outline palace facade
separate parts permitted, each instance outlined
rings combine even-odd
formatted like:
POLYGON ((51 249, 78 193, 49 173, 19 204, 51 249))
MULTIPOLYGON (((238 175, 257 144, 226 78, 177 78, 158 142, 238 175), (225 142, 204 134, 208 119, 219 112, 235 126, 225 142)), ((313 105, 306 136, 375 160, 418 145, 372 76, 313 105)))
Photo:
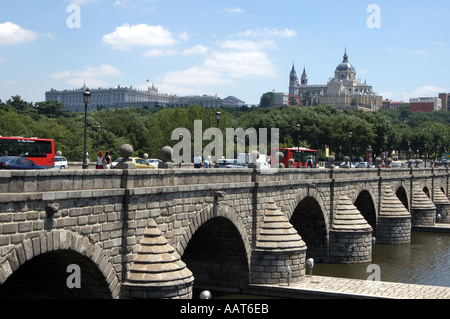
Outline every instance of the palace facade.
MULTIPOLYGON (((206 108, 215 107, 240 107, 246 103, 232 96, 222 99, 216 96, 202 95, 204 96, 188 96, 182 97, 159 93, 158 89, 153 85, 149 86, 147 90, 141 90, 131 87, 123 87, 119 86, 115 88, 106 88, 90 89, 91 96, 89 105, 88 106, 89 110, 106 108, 113 109, 117 109, 130 107, 141 108, 151 108, 159 106, 178 106, 201 105, 206 108)), ((54 101, 62 103, 64 110, 70 112, 79 112, 84 111, 85 107, 83 100, 83 92, 87 89, 85 85, 79 89, 67 90, 58 90, 52 89, 49 91, 45 92, 45 102, 54 101)))

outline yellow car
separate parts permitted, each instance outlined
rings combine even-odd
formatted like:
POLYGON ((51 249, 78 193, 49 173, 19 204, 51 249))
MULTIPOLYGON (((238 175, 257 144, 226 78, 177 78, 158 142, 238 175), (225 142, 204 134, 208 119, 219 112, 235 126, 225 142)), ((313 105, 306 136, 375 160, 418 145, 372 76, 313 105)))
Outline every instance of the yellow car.
MULTIPOLYGON (((134 162, 136 169, 154 169, 155 167, 151 165, 145 160, 141 158, 137 157, 130 157, 130 159, 134 162)), ((115 168, 117 164, 122 163, 123 159, 124 158, 118 158, 120 159, 116 159, 111 165, 111 168, 115 168)))

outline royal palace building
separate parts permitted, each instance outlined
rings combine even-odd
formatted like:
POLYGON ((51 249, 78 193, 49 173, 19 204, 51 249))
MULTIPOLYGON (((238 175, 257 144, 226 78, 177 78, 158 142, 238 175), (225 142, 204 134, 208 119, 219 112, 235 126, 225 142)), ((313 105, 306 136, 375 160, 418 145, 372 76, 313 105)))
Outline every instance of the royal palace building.
POLYGON ((355 68, 350 64, 346 49, 343 60, 336 68, 334 77, 329 79, 328 84, 318 85, 312 85, 308 84, 308 78, 305 67, 299 81, 294 65, 290 73, 289 94, 291 97, 290 101, 298 101, 301 106, 311 106, 319 104, 326 105, 331 105, 340 108, 357 108, 367 110, 379 110, 382 106, 383 98, 374 93, 372 86, 366 84, 357 79, 355 68))
MULTIPOLYGON (((159 93, 158 89, 152 84, 147 90, 142 90, 131 87, 123 87, 90 89, 91 96, 90 101, 88 106, 89 110, 106 108, 111 109, 117 109, 130 107, 139 108, 151 108, 159 106, 178 106, 201 105, 206 108, 215 107, 240 107, 246 103, 232 96, 222 99, 216 96, 202 95, 204 96, 188 96, 182 97, 159 93)), ((86 85, 78 89, 66 90, 58 90, 52 89, 44 93, 46 102, 53 101, 60 102, 65 110, 69 112, 77 112, 84 111, 85 107, 83 100, 83 92, 86 90, 86 85)))

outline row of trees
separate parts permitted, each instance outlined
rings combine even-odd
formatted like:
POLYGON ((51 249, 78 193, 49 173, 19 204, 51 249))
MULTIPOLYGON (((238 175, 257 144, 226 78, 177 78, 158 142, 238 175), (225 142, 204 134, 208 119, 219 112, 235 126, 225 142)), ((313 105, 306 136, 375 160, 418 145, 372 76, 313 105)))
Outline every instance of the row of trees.
MULTIPOLYGON (((106 109, 88 111, 88 144, 89 160, 95 161, 97 150, 97 138, 99 137, 101 149, 109 150, 114 158, 119 156, 118 151, 121 145, 126 143, 133 146, 136 156, 141 156, 145 153, 158 159, 162 146, 174 146, 179 140, 171 140, 172 132, 177 128, 187 128, 190 132, 194 132, 194 120, 202 120, 203 130, 216 126, 216 112, 220 110, 222 114, 219 124, 220 129, 224 134, 227 128, 256 128, 279 128, 281 146, 296 147, 299 139, 301 145, 319 150, 319 158, 324 159, 324 151, 326 146, 338 157, 349 155, 351 142, 353 156, 366 158, 369 147, 379 156, 398 150, 402 156, 409 156, 409 149, 415 156, 418 150, 420 156, 438 157, 450 147, 450 113, 446 111, 427 113, 412 113, 405 107, 400 109, 372 112, 339 110, 331 106, 318 105, 314 107, 250 108, 246 107, 238 108, 206 109, 200 106, 192 106, 187 108, 123 109, 106 109), (302 125, 299 136, 296 129, 297 124, 302 125), (97 126, 102 127, 98 133, 97 126)), ((40 102, 35 104, 24 101, 17 95, 4 102, 0 101, 0 136, 35 136, 54 139, 56 146, 70 161, 81 161, 83 152, 84 130, 84 113, 66 113, 60 103, 52 102, 40 102)), ((212 142, 204 140, 204 146, 212 142)))

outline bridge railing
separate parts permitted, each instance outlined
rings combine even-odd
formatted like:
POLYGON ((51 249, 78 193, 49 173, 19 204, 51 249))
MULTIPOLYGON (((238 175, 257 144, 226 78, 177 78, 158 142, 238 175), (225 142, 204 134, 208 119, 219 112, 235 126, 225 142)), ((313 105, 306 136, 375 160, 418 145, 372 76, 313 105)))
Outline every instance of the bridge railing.
POLYGON ((227 187, 240 186, 257 182, 262 186, 267 185, 309 183, 329 182, 331 178, 339 180, 352 179, 373 179, 381 177, 385 178, 403 176, 431 176, 435 174, 449 174, 447 169, 418 168, 410 169, 383 169, 372 168, 368 169, 293 169, 266 170, 240 169, 209 169, 129 170, 114 169, 110 170, 61 170, 31 171, 0 171, 0 194, 19 193, 52 192, 65 191, 157 187, 168 187, 194 185, 229 185, 227 187))

